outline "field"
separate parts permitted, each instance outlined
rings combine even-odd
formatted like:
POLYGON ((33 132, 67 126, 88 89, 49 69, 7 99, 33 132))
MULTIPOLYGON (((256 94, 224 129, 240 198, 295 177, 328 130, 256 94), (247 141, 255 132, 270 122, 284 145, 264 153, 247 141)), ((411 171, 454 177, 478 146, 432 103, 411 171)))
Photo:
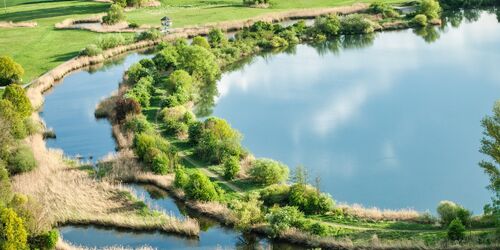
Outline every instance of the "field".
MULTIPOLYGON (((0 45, 0 55, 10 55, 23 66, 26 72, 23 82, 28 82, 59 64, 77 55, 80 50, 97 39, 100 34, 81 30, 55 30, 54 25, 62 20, 70 18, 79 18, 91 16, 107 11, 109 3, 89 1, 49 1, 17 0, 8 2, 8 7, 0 12, 0 22, 11 21, 15 22, 30 21, 37 22, 37 27, 31 28, 1 28, 0 45)), ((204 1, 186 0, 178 0, 170 1, 162 0, 162 6, 157 8, 143 8, 127 12, 127 21, 140 24, 159 25, 159 19, 166 15, 173 18, 173 26, 178 27, 223 21, 244 19, 268 13, 299 9, 328 7, 348 5, 358 2, 372 2, 372 0, 308 0, 293 1, 275 0, 270 8, 266 9, 244 7, 240 0, 208 0, 204 1)), ((403 2, 400 0, 388 0, 385 2, 403 2)))

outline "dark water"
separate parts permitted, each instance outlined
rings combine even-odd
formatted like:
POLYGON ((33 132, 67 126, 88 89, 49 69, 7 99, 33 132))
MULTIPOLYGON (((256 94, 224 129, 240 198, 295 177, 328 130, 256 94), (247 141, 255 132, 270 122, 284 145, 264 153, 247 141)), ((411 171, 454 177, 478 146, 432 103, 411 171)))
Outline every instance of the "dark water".
POLYGON ((45 94, 45 101, 41 115, 47 126, 55 131, 57 138, 47 140, 47 145, 52 148, 60 148, 69 156, 75 156, 79 155, 87 159, 91 155, 94 160, 100 158, 110 152, 114 151, 115 143, 112 137, 111 127, 107 119, 95 119, 94 112, 97 105, 101 100, 111 95, 112 91, 116 91, 125 71, 132 64, 148 56, 144 54, 133 53, 123 58, 111 61, 97 68, 84 70, 71 74, 66 77, 54 88, 45 94))
POLYGON ((257 58, 235 71, 224 74, 218 85, 220 95, 216 102, 213 115, 227 120, 244 135, 243 145, 258 157, 268 157, 282 161, 292 167, 302 164, 308 168, 311 179, 320 176, 322 190, 331 193, 335 199, 346 202, 389 208, 413 207, 419 210, 434 209, 440 200, 452 200, 460 203, 477 213, 481 213, 483 205, 489 201, 489 195, 485 188, 488 180, 476 163, 485 158, 478 152, 482 135, 480 120, 491 111, 494 101, 500 98, 500 72, 497 67, 500 60, 500 26, 495 15, 475 11, 467 16, 456 15, 449 18, 455 27, 448 25, 442 29, 409 30, 376 34, 374 39, 365 36, 318 46, 299 45, 291 52, 257 58))

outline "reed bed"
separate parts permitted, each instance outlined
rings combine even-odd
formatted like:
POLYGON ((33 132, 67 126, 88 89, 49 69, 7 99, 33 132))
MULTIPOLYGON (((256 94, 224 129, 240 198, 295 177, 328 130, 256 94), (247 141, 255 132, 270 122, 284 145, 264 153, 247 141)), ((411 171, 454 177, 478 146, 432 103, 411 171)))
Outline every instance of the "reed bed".
POLYGON ((364 207, 359 204, 346 205, 348 204, 338 204, 337 207, 341 209, 348 214, 356 217, 361 218, 372 220, 379 220, 402 221, 414 221, 418 220, 421 215, 422 214, 417 211, 409 208, 396 210, 386 209, 380 209, 375 207, 369 208, 364 207))

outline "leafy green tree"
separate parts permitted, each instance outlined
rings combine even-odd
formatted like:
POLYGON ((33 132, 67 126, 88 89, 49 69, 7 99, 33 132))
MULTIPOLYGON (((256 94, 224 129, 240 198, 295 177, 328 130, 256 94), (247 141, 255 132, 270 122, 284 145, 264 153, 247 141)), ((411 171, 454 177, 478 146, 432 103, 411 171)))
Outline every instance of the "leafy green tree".
POLYGON ((470 218, 472 214, 470 211, 455 203, 450 201, 441 201, 438 206, 437 209, 438 215, 440 216, 441 224, 444 226, 448 226, 453 220, 458 218, 461 222, 464 225, 468 225, 470 222, 470 218))
POLYGON ((210 30, 207 36, 208 37, 208 41, 212 47, 219 47, 227 43, 227 38, 224 34, 221 29, 213 29, 211 30, 210 30))
POLYGON ((185 187, 185 191, 188 198, 195 200, 206 201, 213 201, 218 199, 218 194, 216 189, 214 185, 207 176, 203 174, 199 171, 195 171, 194 173, 189 176, 189 181, 185 187))
POLYGON ((224 160, 223 164, 224 168, 224 176, 226 179, 230 180, 234 179, 240 170, 240 163, 238 159, 239 158, 232 156, 234 157, 228 157, 224 160))
POLYGON ((168 78, 167 84, 167 88, 173 91, 173 92, 177 92, 183 90, 190 92, 193 84, 193 80, 189 73, 183 70, 176 70, 170 74, 168 78))
POLYGON ((193 38, 191 45, 196 45, 202 47, 206 49, 210 49, 211 48, 209 43, 208 43, 207 39, 201 36, 197 36, 193 38))
POLYGON ((249 230, 251 226, 262 221, 264 217, 261 209, 262 203, 259 199, 258 194, 250 193, 244 197, 243 201, 236 200, 229 204, 230 208, 235 212, 238 219, 237 228, 244 231, 249 230))
POLYGON ((456 241, 464 239, 465 235, 465 227, 462 223, 460 219, 456 218, 450 222, 450 223, 448 227, 447 234, 448 239, 456 241))
POLYGON ((185 70, 190 73, 193 78, 207 85, 214 84, 219 77, 221 73, 219 66, 216 61, 215 55, 208 50, 202 47, 198 46, 184 46, 178 51, 179 55, 179 60, 178 58, 179 67, 185 70))
POLYGON ((182 189, 187 186, 187 185, 189 181, 189 177, 188 175, 183 168, 180 167, 175 170, 175 176, 174 185, 176 188, 180 188, 182 189))
POLYGON ((269 213, 265 217, 267 221, 270 225, 274 235, 278 235, 283 232, 290 228, 295 226, 298 222, 304 218, 304 215, 296 207, 287 206, 283 207, 274 207, 269 210, 269 213))
POLYGON ((237 131, 231 128, 229 124, 223 119, 211 117, 205 120, 200 138, 195 152, 203 159, 213 163, 221 163, 225 157, 234 156, 239 157, 242 150, 240 145, 241 139, 241 134, 237 131))
POLYGON ((415 26, 416 25, 420 27, 424 27, 427 26, 427 16, 426 16, 422 14, 420 14, 416 15, 412 20, 412 22, 415 26))
POLYGON ((385 18, 392 18, 399 17, 399 13, 393 8, 388 4, 383 2, 377 2, 379 1, 371 3, 368 9, 368 12, 374 14, 383 14, 381 15, 385 18))
POLYGON ((341 24, 341 32, 344 34, 348 34, 352 35, 359 34, 366 34, 374 32, 374 23, 362 15, 358 14, 352 14, 342 18, 340 22, 341 24))
POLYGON ((43 233, 38 235, 30 235, 28 239, 29 245, 30 245, 30 249, 39 249, 44 250, 55 249, 55 247, 59 238, 59 234, 57 230, 55 229, 43 233))
POLYGON ((293 185, 290 189, 289 200, 289 205, 295 206, 297 207, 306 214, 323 214, 333 209, 334 205, 333 199, 326 194, 320 192, 311 186, 297 183, 293 185))
POLYGON ((30 101, 26 94, 25 90, 21 86, 14 84, 6 87, 2 98, 11 102, 15 109, 18 114, 23 118, 29 117, 31 115, 32 111, 32 106, 30 101))
POLYGON ((105 24, 112 25, 124 20, 125 18, 125 16, 123 8, 120 4, 112 4, 107 12, 107 15, 103 17, 103 21, 105 24))
POLYGON ((336 36, 339 34, 341 27, 340 20, 337 15, 329 15, 327 16, 320 16, 315 19, 314 27, 318 32, 330 37, 336 36))
POLYGON ((441 8, 438 1, 436 0, 422 0, 419 5, 417 9, 417 14, 421 14, 425 15, 428 19, 434 19, 439 17, 441 12, 441 8))
POLYGON ((12 103, 8 100, 0 99, 0 118, 2 121, 3 129, 1 135, 3 146, 7 146, 10 144, 9 141, 12 141, 12 137, 19 139, 25 138, 28 132, 22 117, 17 111, 12 103))
POLYGON ((11 250, 28 250, 27 239, 27 233, 25 227, 24 229, 23 221, 16 213, 13 209, 9 208, 3 208, 0 212, 0 249, 11 250))
POLYGON ((21 82, 22 78, 24 74, 24 70, 21 65, 15 62, 11 57, 7 56, 0 56, 0 86, 3 86, 18 82, 21 82))
POLYGON ((152 170, 155 174, 159 174, 163 175, 168 173, 169 171, 169 159, 167 155, 164 153, 162 152, 153 157, 152 164, 152 170))
POLYGON ((179 55, 176 47, 170 44, 166 44, 163 49, 153 57, 153 61, 158 69, 161 70, 166 71, 171 68, 175 68, 178 64, 178 59, 179 55))
POLYGON ((251 177, 255 182, 267 185, 282 183, 288 179, 289 170, 287 166, 282 163, 278 162, 274 160, 264 158, 262 159, 257 159, 252 165, 250 169, 249 173, 251 177))

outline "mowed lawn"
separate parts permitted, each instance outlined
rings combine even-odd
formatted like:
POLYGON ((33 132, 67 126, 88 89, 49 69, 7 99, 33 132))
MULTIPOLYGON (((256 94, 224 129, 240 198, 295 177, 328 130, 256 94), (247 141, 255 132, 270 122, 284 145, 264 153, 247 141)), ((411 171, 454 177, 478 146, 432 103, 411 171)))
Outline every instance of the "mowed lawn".
MULTIPOLYGON (((23 82, 28 82, 61 63, 77 55, 86 45, 95 41, 100 34, 88 31, 74 30, 54 30, 54 24, 68 18, 80 18, 105 12, 109 8, 109 3, 105 3, 90 1, 8 0, 8 7, 0 12, 0 21, 35 21, 39 25, 34 28, 16 28, 0 29, 0 55, 10 55, 25 68, 26 73, 23 82)), ((137 9, 126 13, 128 21, 142 24, 159 25, 160 17, 169 16, 173 18, 174 27, 182 27, 188 25, 196 25, 221 21, 244 19, 272 12, 277 12, 295 9, 316 8, 348 5, 358 2, 370 2, 374 0, 274 0, 271 7, 266 9, 256 8, 250 8, 242 5, 242 0, 161 0, 163 6, 155 8, 147 8, 137 9)), ((386 0, 386 2, 401 2, 405 0, 386 0)))

